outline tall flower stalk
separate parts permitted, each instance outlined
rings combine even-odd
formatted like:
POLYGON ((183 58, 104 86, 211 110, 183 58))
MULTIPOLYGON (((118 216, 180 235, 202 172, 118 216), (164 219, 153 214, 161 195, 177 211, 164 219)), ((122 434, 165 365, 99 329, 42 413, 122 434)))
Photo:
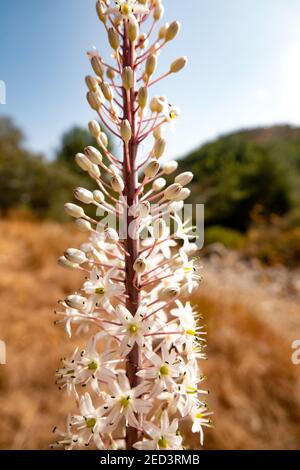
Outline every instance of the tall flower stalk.
POLYGON ((71 203, 65 205, 66 212, 74 218, 79 229, 89 235, 89 240, 78 248, 68 248, 59 261, 62 266, 82 271, 86 279, 81 289, 60 302, 58 323, 64 323, 69 337, 74 329, 90 336, 85 350, 76 349, 71 358, 65 358, 57 372, 57 384, 75 396, 79 413, 68 417, 66 432, 56 431, 60 437, 54 445, 70 449, 93 444, 100 449, 182 449, 184 437, 181 433, 182 422, 190 422, 192 432, 198 432, 203 443, 203 426, 211 426, 205 401, 206 392, 200 385, 204 378, 200 371, 199 361, 205 358, 205 333, 199 323, 199 316, 187 299, 200 280, 198 261, 190 256, 198 249, 193 241, 192 228, 181 221, 180 212, 191 191, 186 188, 194 176, 189 172, 178 174, 172 184, 166 183, 179 165, 174 161, 160 162, 166 146, 162 131, 167 124, 173 126, 180 113, 178 108, 169 104, 166 96, 149 96, 153 85, 184 68, 187 62, 185 56, 176 59, 162 76, 155 78, 159 53, 180 31, 179 21, 162 25, 155 40, 151 42, 157 22, 163 17, 164 9, 161 0, 118 0, 112 3, 108 0, 98 0, 96 7, 98 16, 105 28, 113 54, 114 65, 105 61, 95 49, 87 54, 95 75, 86 77, 88 102, 100 120, 89 122, 89 129, 102 152, 91 146, 75 156, 77 164, 95 181, 97 189, 92 192, 84 188, 74 190, 75 199, 85 204, 95 206, 97 215, 93 218, 79 205, 71 203), (109 150, 108 139, 103 128, 122 143, 123 157, 119 158, 109 150), (145 139, 153 137, 149 152, 145 156, 145 139), (173 225, 172 231, 168 223, 169 219, 173 225))

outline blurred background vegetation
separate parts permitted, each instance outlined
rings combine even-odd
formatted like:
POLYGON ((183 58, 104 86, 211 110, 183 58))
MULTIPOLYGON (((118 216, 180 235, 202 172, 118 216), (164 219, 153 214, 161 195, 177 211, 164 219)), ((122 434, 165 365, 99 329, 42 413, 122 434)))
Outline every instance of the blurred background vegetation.
MULTIPOLYGON (((192 202, 205 204, 206 244, 221 243, 227 248, 241 250, 246 257, 255 257, 267 264, 284 264, 290 267, 296 267, 300 261, 300 207, 299 202, 300 184, 300 128, 282 125, 273 127, 239 131, 221 137, 200 147, 181 159, 181 169, 191 170, 196 175, 192 187, 192 202)), ((17 211, 38 219, 66 220, 63 210, 63 204, 73 198, 72 191, 77 186, 91 187, 92 182, 75 165, 74 156, 77 152, 94 143, 86 129, 74 127, 67 131, 62 137, 53 160, 48 160, 46 156, 34 154, 26 149, 26 139, 22 132, 9 117, 0 118, 0 208, 2 216, 9 216, 17 211)))

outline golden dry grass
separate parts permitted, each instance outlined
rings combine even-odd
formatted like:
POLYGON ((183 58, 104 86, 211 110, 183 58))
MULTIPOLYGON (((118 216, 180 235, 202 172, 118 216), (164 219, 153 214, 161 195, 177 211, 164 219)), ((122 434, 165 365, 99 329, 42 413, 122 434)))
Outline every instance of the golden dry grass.
MULTIPOLYGON (((79 245, 81 237, 68 226, 62 227, 51 222, 40 223, 10 220, 0 222, 0 302, 1 306, 0 327, 0 338, 7 343, 7 365, 0 367, 0 449, 46 449, 52 438, 51 429, 56 424, 63 424, 65 416, 72 407, 64 392, 59 392, 54 384, 54 372, 61 356, 71 351, 76 341, 70 342, 61 328, 53 326, 53 311, 58 300, 79 286, 81 276, 73 272, 63 270, 57 266, 56 259, 66 247, 79 245)), ((209 360, 203 365, 211 392, 210 405, 214 412, 215 428, 207 432, 205 447, 209 449, 281 449, 300 448, 300 367, 293 366, 290 361, 291 350, 288 337, 264 318, 264 299, 259 295, 255 299, 255 292, 240 292, 239 287, 227 285, 218 273, 209 272, 195 299, 205 317, 208 330, 208 348, 209 360)), ((289 302, 282 298, 281 306, 286 309, 285 315, 287 327, 289 323, 290 307, 289 302)), ((193 446, 198 447, 193 435, 193 446)))

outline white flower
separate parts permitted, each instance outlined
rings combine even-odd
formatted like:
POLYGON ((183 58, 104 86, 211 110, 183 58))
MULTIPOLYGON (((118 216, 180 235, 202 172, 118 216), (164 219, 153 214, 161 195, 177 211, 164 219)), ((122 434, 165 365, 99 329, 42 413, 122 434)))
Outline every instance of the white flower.
POLYGON ((198 408, 197 407, 193 408, 192 412, 191 413, 191 417, 193 421, 192 432, 195 433, 200 433, 200 442, 203 447, 204 439, 203 426, 208 427, 212 427, 210 418, 206 418, 214 413, 211 412, 207 412, 207 407, 203 406, 198 408))
POLYGON ((183 242, 183 244, 180 251, 184 251, 185 253, 189 253, 193 248, 194 250, 194 243, 190 243, 190 239, 194 239, 197 237, 194 235, 189 233, 194 229, 194 227, 189 225, 190 221, 186 220, 183 222, 181 217, 176 213, 172 216, 171 216, 176 223, 176 228, 174 236, 175 239, 181 239, 183 242))
POLYGON ((119 351, 121 356, 127 356, 132 349, 135 344, 137 343, 139 347, 145 346, 145 335, 151 331, 151 324, 153 327, 153 320, 151 321, 144 320, 147 313, 147 303, 142 303, 138 309, 134 317, 123 305, 118 305, 116 309, 116 313, 118 320, 123 324, 114 332, 115 336, 123 336, 119 351))
POLYGON ((110 279, 115 276, 117 272, 116 268, 111 269, 102 277, 98 269, 94 267, 91 272, 90 276, 90 280, 84 283, 83 289, 86 294, 92 295, 93 301, 96 306, 101 306, 109 312, 112 310, 110 301, 115 297, 122 295, 126 287, 118 282, 114 282, 110 279))
POLYGON ((161 349, 161 356, 153 352, 145 354, 148 360, 153 366, 146 368, 144 368, 136 374, 146 380, 154 380, 155 385, 151 393, 154 396, 158 395, 161 391, 165 390, 172 391, 176 388, 176 380, 180 374, 180 367, 179 369, 180 361, 174 348, 169 352, 167 345, 163 342, 161 349))
POLYGON ((58 448, 62 448, 65 450, 71 450, 78 446, 82 445, 82 441, 81 437, 77 434, 73 434, 72 431, 72 422, 70 414, 67 419, 66 426, 66 431, 62 431, 59 429, 55 427, 53 431, 54 432, 59 436, 59 439, 54 443, 49 446, 53 449, 58 448))
POLYGON ((107 414, 106 419, 106 426, 109 431, 113 431, 124 416, 125 420, 126 426, 139 427, 139 423, 136 416, 137 413, 142 414, 146 414, 152 409, 152 401, 147 398, 147 400, 140 398, 141 396, 149 391, 149 383, 144 382, 132 389, 128 379, 124 373, 120 372, 116 380, 109 384, 111 395, 106 395, 105 400, 105 404, 101 406, 101 412, 107 414))
POLYGON ((133 446, 139 450, 182 450, 182 437, 177 434, 178 424, 178 420, 174 419, 172 423, 170 423, 167 411, 164 411, 161 416, 160 427, 150 422, 145 422, 143 427, 145 431, 151 439, 138 442, 133 446))
POLYGON ((201 267, 196 259, 189 259, 185 252, 181 249, 180 253, 182 264, 180 268, 176 271, 175 275, 178 281, 185 281, 187 285, 189 295, 198 284, 202 277, 199 272, 201 267))
POLYGON ((92 440, 98 449, 103 449, 103 443, 99 433, 105 431, 105 418, 102 417, 101 410, 100 408, 94 408, 90 395, 87 393, 81 398, 79 407, 81 415, 77 415, 72 418, 72 424, 77 427, 77 431, 85 445, 85 447, 89 445, 92 440))
POLYGON ((199 399, 199 395, 203 394, 207 394, 207 391, 202 390, 198 388, 198 384, 204 380, 205 380, 205 376, 199 377, 199 369, 196 360, 191 360, 185 367, 185 374, 184 379, 182 383, 178 385, 177 398, 177 405, 178 409, 183 417, 187 416, 191 412, 192 408, 197 407, 203 406, 203 401, 199 399))
POLYGON ((116 7, 109 7, 106 11, 107 14, 113 14, 115 15, 117 20, 122 19, 130 19, 131 16, 138 15, 143 15, 149 13, 149 9, 144 6, 140 4, 135 0, 115 0, 116 7))
POLYGON ((162 113, 165 117, 165 122, 169 123, 172 131, 174 132, 175 130, 176 121, 180 115, 181 113, 180 108, 171 105, 166 102, 162 113))

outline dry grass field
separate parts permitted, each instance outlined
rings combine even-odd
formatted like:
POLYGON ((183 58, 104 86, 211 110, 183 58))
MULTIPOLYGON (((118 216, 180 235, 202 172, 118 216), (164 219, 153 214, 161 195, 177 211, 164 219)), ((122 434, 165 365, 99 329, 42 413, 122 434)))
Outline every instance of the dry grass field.
MULTIPOLYGON (((204 365, 210 391, 210 406, 215 413, 214 418, 215 428, 206 432, 206 449, 300 449, 300 366, 292 366, 290 342, 294 339, 300 339, 300 309, 297 296, 279 289, 274 291, 272 282, 262 276, 250 276, 248 270, 226 259, 220 261, 204 260, 204 280, 194 300, 203 314, 208 332, 208 351, 209 359, 204 365)), ((0 367, 0 449, 46 449, 53 438, 51 432, 54 425, 63 423, 65 416, 72 405, 63 392, 59 392, 54 384, 54 372, 60 357, 72 350, 74 343, 70 342, 61 328, 53 326, 53 312, 58 300, 77 288, 80 282, 78 274, 60 269, 55 261, 66 247, 77 245, 82 237, 68 227, 49 222, 19 221, 0 221, 0 338, 7 343, 7 365, 0 367)), ((192 442, 194 447, 198 445, 193 436, 192 442)))

